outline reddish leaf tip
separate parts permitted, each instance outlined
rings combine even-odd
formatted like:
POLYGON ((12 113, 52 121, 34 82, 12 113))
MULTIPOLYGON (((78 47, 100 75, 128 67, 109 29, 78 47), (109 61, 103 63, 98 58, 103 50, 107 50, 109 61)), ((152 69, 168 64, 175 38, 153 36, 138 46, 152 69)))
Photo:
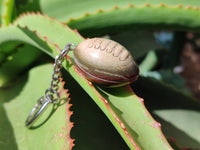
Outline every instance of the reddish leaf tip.
POLYGON ((37 13, 38 15, 42 15, 41 14, 38 10, 37 13))
MULTIPOLYGON (((68 94, 69 90, 67 89, 66 88, 65 93, 67 93, 69 96, 69 92, 68 94)), ((64 80, 64 82, 65 82, 65 81, 64 80)))
POLYGON ((69 104, 68 107, 69 108, 73 105, 71 104, 69 104))
POLYGON ((46 40, 48 40, 47 36, 42 37, 46 40))
POLYGON ((199 10, 199 7, 195 6, 197 7, 195 7, 192 9, 199 10))
POLYGON ((187 9, 192 9, 192 7, 190 6, 186 6, 187 9))
POLYGON ((88 84, 93 87, 93 86, 92 82, 88 81, 88 84))
POLYGON ((143 98, 139 98, 140 102, 144 103, 144 99, 143 98))
POLYGON ((162 7, 166 5, 163 3, 160 4, 161 8, 162 7))
POLYGON ((127 6, 129 7, 134 7, 134 5, 132 3, 127 6))
POLYGON ((146 8, 147 7, 151 5, 148 3, 145 4, 146 8))
MULTIPOLYGON (((54 46, 58 47, 58 44, 54 44, 54 46)), ((63 84, 65 84, 65 81, 63 81, 63 84)))
POLYGON ((183 7, 180 3, 179 5, 178 3, 177 8, 179 8, 183 7))
POLYGON ((33 15, 35 15, 35 12, 33 11, 29 12, 33 15))
POLYGON ((65 25, 67 24, 64 22, 60 22, 60 24, 65 25))
POLYGON ((102 9, 98 9, 97 13, 98 12, 103 12, 103 10, 102 9))
POLYGON ((68 22, 73 21, 75 20, 73 18, 69 18, 68 22))
POLYGON ((114 9, 118 9, 120 8, 116 5, 112 8, 114 9))
MULTIPOLYGON (((60 51, 61 51, 59 48, 58 44, 54 44, 55 47, 60 51)), ((50 42, 50 41, 49 40, 49 42, 50 42)))
POLYGON ((84 12, 84 16, 89 16, 89 13, 87 11, 85 14, 84 12))
POLYGON ((107 104, 108 104, 108 101, 107 100, 103 101, 107 104))
MULTIPOLYGON (((69 116, 73 115, 73 111, 70 111, 69 115, 71 115, 69 116)), ((72 106, 72 105, 71 104, 71 106, 72 106)), ((73 123, 72 122, 72 124, 73 124, 73 123)))
POLYGON ((74 29, 74 32, 78 33, 77 29, 74 29))
POLYGON ((67 99, 68 97, 70 101, 69 95, 70 97, 70 93, 67 93, 67 99))

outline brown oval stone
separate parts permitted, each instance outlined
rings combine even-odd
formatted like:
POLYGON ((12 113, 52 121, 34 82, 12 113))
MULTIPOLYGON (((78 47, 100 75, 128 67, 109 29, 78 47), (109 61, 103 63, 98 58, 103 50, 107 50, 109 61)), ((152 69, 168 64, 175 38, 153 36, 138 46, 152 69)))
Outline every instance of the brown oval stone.
POLYGON ((91 38, 93 39, 88 39, 78 44, 74 51, 74 61, 81 73, 90 81, 99 84, 114 87, 125 85, 135 81, 138 77, 139 73, 139 69, 137 64, 132 56, 128 50, 118 43, 114 41, 108 39, 98 38, 91 38))

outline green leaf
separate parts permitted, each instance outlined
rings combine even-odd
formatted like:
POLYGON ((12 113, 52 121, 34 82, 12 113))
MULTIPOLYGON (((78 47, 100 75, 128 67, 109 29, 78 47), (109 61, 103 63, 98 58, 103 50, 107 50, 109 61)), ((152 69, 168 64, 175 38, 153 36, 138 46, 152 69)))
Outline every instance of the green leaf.
POLYGON ((154 113, 161 119, 163 123, 163 125, 165 121, 165 125, 163 129, 167 136, 172 137, 174 137, 177 143, 181 144, 182 146, 187 147, 199 149, 200 147, 200 136, 199 138, 200 132, 199 127, 200 123, 200 119, 199 121, 200 115, 200 111, 198 110, 194 111, 196 110, 178 109, 165 109, 159 110, 160 109, 154 111, 154 113))
MULTIPOLYGON (((0 75, 1 77, 0 82, 0 86, 2 86, 7 83, 11 80, 17 77, 17 75, 30 65, 41 53, 42 52, 38 52, 35 48, 29 48, 33 51, 29 52, 28 53, 28 48, 31 46, 26 46, 22 51, 18 51, 15 55, 14 52, 15 49, 8 50, 10 49, 3 50, 5 51, 9 50, 10 53, 12 53, 11 57, 1 65, 0 70, 0 75)), ((52 53, 52 49, 57 49, 57 47, 51 44, 49 45, 46 41, 46 40, 41 38, 34 32, 32 32, 26 28, 18 28, 11 25, 11 26, 1 28, 0 31, 0 41, 1 45, 0 47, 9 41, 19 41, 23 42, 28 43, 44 51, 53 55, 57 55, 58 54, 57 50, 53 52, 52 53)))
MULTIPOLYGON (((52 49, 54 48, 57 49, 54 45, 48 43, 44 38, 40 37, 39 36, 36 32, 30 31, 29 29, 25 28, 16 27, 12 25, 5 27, 0 28, 0 44, 3 44, 10 41, 20 41, 26 43, 27 43, 40 49, 46 52, 47 53, 52 53, 52 55, 56 55, 59 53, 53 53, 52 49), (10 36, 11 35, 13 36, 10 36)), ((12 50, 14 50, 13 48, 12 50)))
POLYGON ((139 145, 141 149, 154 149, 157 147, 159 147, 163 149, 170 149, 170 147, 165 140, 165 139, 161 132, 160 125, 159 123, 154 120, 145 108, 144 106, 143 99, 140 98, 135 95, 130 89, 131 88, 127 86, 127 87, 108 89, 104 90, 100 89, 100 92, 103 97, 108 101, 108 105, 117 117, 121 122, 121 129, 122 127, 125 133, 126 129, 135 142, 139 145), (123 124, 126 128, 124 130, 123 126, 123 124), (144 141, 148 141, 146 145, 144 141), (153 138, 149 139, 149 137, 150 136, 153 138))
POLYGON ((142 95, 145 100, 145 104, 150 111, 151 112, 156 114, 155 118, 161 123, 163 131, 166 136, 175 138, 176 143, 185 147, 196 148, 200 148, 199 135, 199 123, 200 125, 199 118, 200 103, 196 101, 191 95, 182 90, 174 88, 175 87, 170 84, 155 80, 156 79, 140 77, 135 83, 132 87, 138 95, 142 95))
MULTIPOLYGON (((3 3, 2 4, 3 0, 0 0, 0 15, 2 15, 2 11, 3 3)), ((2 19, 0 19, 0 24, 1 26, 2 19)))
POLYGON ((73 112, 73 114, 70 119, 74 124, 74 125, 70 133, 71 137, 75 139, 74 144, 76 145, 72 148, 75 150, 79 150, 83 149, 88 150, 100 149, 104 150, 108 150, 112 149, 117 150, 129 150, 129 148, 109 120, 101 110, 87 93, 83 91, 83 90, 79 84, 72 78, 67 71, 63 70, 63 77, 66 84, 65 83, 67 89, 69 89, 71 101, 69 102, 73 104, 71 108, 73 112))
POLYGON ((14 48, 15 49, 19 46, 21 45, 19 44, 23 44, 21 42, 17 41, 10 41, 8 42, 2 43, 0 46, 0 52, 2 52, 8 54, 10 54, 13 50, 14 52, 14 48))
POLYGON ((140 74, 142 75, 154 68, 158 61, 158 59, 156 55, 155 51, 149 51, 145 58, 142 62, 142 64, 141 62, 139 67, 140 69, 140 74))
POLYGON ((71 43, 77 44, 81 41, 83 40, 83 39, 75 29, 75 31, 71 29, 67 26, 59 22, 52 18, 47 17, 49 16, 44 16, 39 13, 38 14, 32 13, 33 14, 27 13, 29 14, 24 14, 19 17, 19 18, 15 20, 14 25, 16 25, 24 28, 27 27, 28 27, 29 30, 37 32, 42 37, 40 38, 44 38, 51 43, 56 44, 58 45, 60 49, 62 49, 64 48, 66 44, 71 43))
POLYGON ((14 7, 14 0, 2 0, 1 2, 0 0, 1 7, 0 12, 1 10, 1 24, 5 25, 5 26, 9 25, 10 21, 11 23, 14 7))
POLYGON ((41 0, 41 11, 49 16, 54 17, 60 21, 65 22, 73 29, 78 29, 82 35, 90 36, 94 36, 101 35, 107 33, 116 32, 129 29, 160 29, 187 30, 192 30, 199 31, 199 27, 200 21, 199 8, 200 4, 198 0, 188 1, 184 0, 169 0, 164 2, 160 0, 146 0, 142 1, 138 0, 133 1, 131 0, 124 1, 116 0, 117 1, 110 0, 106 0, 98 1, 100 0, 89 1, 91 0, 83 1, 79 0, 73 1, 67 0, 52 1, 46 0, 41 0))
POLYGON ((12 55, 11 55, 7 58, 6 62, 3 63, 0 67, 0 87, 4 86, 10 82, 12 80, 18 77, 19 74, 29 66, 40 56, 41 56, 41 51, 40 51, 34 47, 28 45, 24 45, 24 46, 17 48, 17 52, 12 55))
POLYGON ((43 123, 40 127, 30 130, 25 127, 25 121, 27 116, 35 104, 37 99, 41 97, 44 94, 45 90, 49 85, 51 78, 52 69, 53 65, 43 65, 33 69, 27 74, 18 80, 16 84, 10 88, 0 89, 1 100, 0 103, 1 110, 0 117, 0 131, 1 133, 0 138, 1 140, 0 149, 11 149, 30 150, 47 149, 52 150, 69 149, 72 145, 72 141, 69 136, 69 132, 71 128, 71 124, 69 120, 70 114, 68 110, 70 105, 66 101, 67 95, 62 87, 60 92, 62 101, 62 103, 60 103, 56 106, 51 105, 45 113, 41 117, 37 122, 36 125, 43 123), (46 122, 43 121, 48 118, 46 122))
POLYGON ((1 57, 0 60, 0 64, 1 66, 3 62, 5 62, 8 56, 11 55, 16 52, 15 49, 18 49, 16 48, 22 44, 18 41, 10 41, 8 42, 2 43, 0 46, 0 53, 1 57))
POLYGON ((188 92, 189 92, 189 88, 188 90, 186 86, 185 88, 185 81, 183 77, 181 75, 177 74, 176 74, 170 70, 166 69, 164 70, 160 70, 159 72, 162 78, 162 81, 170 85, 170 84, 174 86, 176 88, 180 90, 184 90, 188 92))
POLYGON ((69 19, 72 18, 77 18, 83 15, 87 12, 88 13, 93 13, 97 11, 99 9, 107 10, 113 8, 114 6, 125 7, 129 5, 129 4, 138 5, 144 5, 148 3, 151 5, 158 5, 162 3, 166 5, 175 6, 180 4, 184 6, 191 6, 195 7, 196 6, 200 6, 200 2, 197 0, 190 1, 184 0, 169 0, 165 1, 159 0, 142 0, 144 1, 137 0, 131 1, 133 0, 128 0, 124 1, 116 0, 115 1, 111 0, 92 0, 94 1, 87 0, 81 1, 83 0, 72 0, 74 1, 68 0, 57 0, 56 2, 52 0, 41 0, 41 11, 49 16, 54 17, 60 21, 65 22, 69 19))

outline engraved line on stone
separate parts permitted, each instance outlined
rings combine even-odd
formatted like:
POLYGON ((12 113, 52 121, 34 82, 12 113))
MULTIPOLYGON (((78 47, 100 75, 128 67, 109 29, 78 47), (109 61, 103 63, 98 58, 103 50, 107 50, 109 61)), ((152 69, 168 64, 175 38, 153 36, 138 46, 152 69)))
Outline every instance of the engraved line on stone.
POLYGON ((124 48, 122 46, 118 44, 113 53, 113 56, 118 57, 123 50, 124 48))
POLYGON ((102 70, 94 69, 95 72, 99 73, 110 76, 114 76, 119 78, 128 79, 126 77, 118 74, 115 74, 103 71, 102 70))
POLYGON ((99 40, 99 38, 94 38, 93 43, 94 47, 94 49, 97 44, 99 40))
POLYGON ((123 51, 121 54, 119 59, 123 61, 127 59, 129 55, 129 53, 126 49, 126 51, 123 51))
POLYGON ((110 40, 103 39, 101 45, 100 49, 103 50, 105 50, 107 46, 110 41, 110 40))
POLYGON ((111 47, 112 49, 112 43, 114 42, 110 41, 109 41, 108 45, 106 47, 106 52, 111 53, 109 52, 113 52, 112 51, 111 47), (111 46, 110 47, 110 45, 111 45, 111 46))
POLYGON ((99 49, 102 42, 101 38, 100 40, 99 38, 98 41, 96 43, 95 48, 98 49, 99 49))

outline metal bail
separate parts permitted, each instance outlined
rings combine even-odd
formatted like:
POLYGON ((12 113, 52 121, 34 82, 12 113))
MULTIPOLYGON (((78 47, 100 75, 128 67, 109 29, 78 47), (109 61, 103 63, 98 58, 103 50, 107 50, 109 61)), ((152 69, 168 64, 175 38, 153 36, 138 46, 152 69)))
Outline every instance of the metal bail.
POLYGON ((38 101, 38 102, 32 110, 27 118, 26 122, 25 123, 26 127, 30 128, 41 115, 46 109, 51 102, 52 104, 52 101, 50 99, 43 96, 44 97, 41 97, 38 101))

